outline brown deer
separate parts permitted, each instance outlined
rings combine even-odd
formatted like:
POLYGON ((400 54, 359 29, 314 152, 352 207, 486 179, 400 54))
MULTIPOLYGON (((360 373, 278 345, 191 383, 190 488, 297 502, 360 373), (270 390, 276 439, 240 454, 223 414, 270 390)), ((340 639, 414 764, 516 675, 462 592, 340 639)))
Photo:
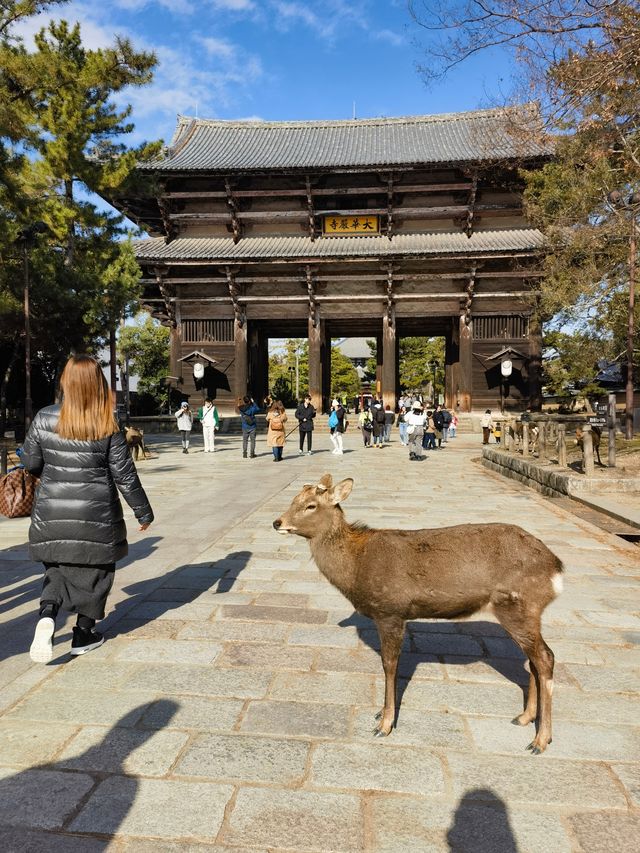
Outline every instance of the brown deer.
MULTIPOLYGON (((601 435, 602 431, 600 427, 593 425, 591 429, 592 435, 592 446, 597 458, 598 464, 604 468, 600 455, 601 435)), ((575 433, 576 437, 576 446, 583 452, 583 441, 584 431, 582 426, 578 426, 575 433)))
POLYGON ((525 710, 511 722, 523 726, 537 720, 537 734, 527 748, 534 754, 542 753, 551 741, 551 709, 554 655, 541 636, 541 613, 562 589, 562 563, 541 541, 517 526, 506 524, 467 524, 437 529, 402 530, 372 529, 360 524, 348 524, 340 505, 351 493, 354 481, 348 478, 333 486, 331 475, 325 474, 317 485, 305 485, 284 514, 272 523, 277 532, 296 534, 308 539, 312 556, 323 575, 348 598, 358 612, 374 620, 378 629, 385 680, 385 705, 376 717, 375 736, 389 735, 395 723, 397 666, 407 620, 422 618, 462 619, 488 607, 527 655, 530 666, 529 690, 525 710))

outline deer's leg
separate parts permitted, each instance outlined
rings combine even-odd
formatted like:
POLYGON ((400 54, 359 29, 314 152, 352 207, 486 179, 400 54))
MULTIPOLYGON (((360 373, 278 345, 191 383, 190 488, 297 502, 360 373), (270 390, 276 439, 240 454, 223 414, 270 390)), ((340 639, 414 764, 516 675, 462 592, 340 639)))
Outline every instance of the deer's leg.
POLYGON ((537 716, 538 698, 539 687, 537 673, 533 664, 529 661, 530 672, 529 679, 529 683, 526 706, 523 712, 515 717, 511 722, 516 725, 526 726, 535 720, 537 716))
POLYGON ((534 754, 539 754, 544 751, 552 739, 551 712, 551 703, 553 688, 554 655, 543 639, 540 632, 540 615, 525 614, 508 606, 494 607, 495 613, 500 622, 528 657, 530 668, 529 693, 525 710, 516 720, 523 725, 535 718, 536 691, 538 695, 537 710, 538 729, 535 738, 527 747, 534 754))
POLYGON ((388 736, 394 726, 396 705, 396 688, 398 661, 403 640, 405 627, 405 623, 403 619, 396 617, 388 617, 375 620, 381 644, 381 655, 385 678, 385 703, 383 708, 376 717, 379 721, 374 731, 375 736, 388 736))

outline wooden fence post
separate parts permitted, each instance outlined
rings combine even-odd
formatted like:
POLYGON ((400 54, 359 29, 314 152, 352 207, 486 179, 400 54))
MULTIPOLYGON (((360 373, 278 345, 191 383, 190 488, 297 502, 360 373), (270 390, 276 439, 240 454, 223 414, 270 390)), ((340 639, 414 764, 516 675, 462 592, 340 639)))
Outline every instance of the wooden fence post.
POLYGON ((567 467, 566 437, 566 424, 562 423, 559 423, 557 428, 558 434, 558 464, 562 467, 567 467))
POLYGON ((529 455, 529 422, 522 422, 522 452, 523 458, 529 455))
POLYGON ((5 447, 0 450, 0 475, 4 476, 7 472, 8 464, 8 451, 5 447))
POLYGON ((505 446, 508 452, 513 452, 512 424, 512 417, 507 417, 505 424, 505 446))
POLYGON ((616 398, 615 394, 608 394, 608 467, 616 467, 616 447, 615 443, 616 421, 616 398))
POLYGON ((545 422, 540 422, 537 424, 538 430, 538 461, 543 462, 547 460, 546 447, 547 426, 545 422))
POLYGON ((583 429, 583 472, 586 476, 593 477, 595 472, 594 460, 592 431, 591 424, 584 424, 583 429))

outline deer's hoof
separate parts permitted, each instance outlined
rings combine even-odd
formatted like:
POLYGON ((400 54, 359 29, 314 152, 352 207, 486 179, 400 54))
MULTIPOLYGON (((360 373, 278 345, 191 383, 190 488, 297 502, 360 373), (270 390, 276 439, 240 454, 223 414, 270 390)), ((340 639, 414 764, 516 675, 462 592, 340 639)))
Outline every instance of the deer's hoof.
POLYGON ((541 755, 545 748, 537 744, 533 741, 525 748, 530 751, 532 755, 541 755))
POLYGON ((374 737, 387 737, 390 733, 391 732, 386 732, 379 728, 377 728, 373 730, 374 737))
POLYGON ((383 710, 381 710, 377 712, 374 717, 375 720, 379 720, 382 718, 383 714, 383 710))

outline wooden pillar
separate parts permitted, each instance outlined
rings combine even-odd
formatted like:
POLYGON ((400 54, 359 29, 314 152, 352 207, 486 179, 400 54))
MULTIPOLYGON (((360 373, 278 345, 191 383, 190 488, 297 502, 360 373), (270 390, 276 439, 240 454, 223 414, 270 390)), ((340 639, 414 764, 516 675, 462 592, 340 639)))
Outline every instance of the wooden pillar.
POLYGON ((473 319, 466 323, 464 315, 460 315, 459 322, 459 363, 457 396, 461 412, 471 412, 473 400, 473 360, 472 356, 473 336, 473 319))
POLYGON ((458 359, 458 343, 454 339, 452 324, 448 321, 445 342, 445 359, 444 398, 446 407, 450 410, 456 409, 457 403, 457 399, 456 390, 458 382, 458 371, 457 367, 458 359))
POLYGON ((376 337, 376 377, 374 395, 377 399, 381 397, 383 374, 382 367, 383 369, 383 342, 382 335, 378 334, 376 337))
POLYGON ((181 364, 179 360, 182 354, 181 351, 182 347, 181 336, 179 329, 175 327, 170 327, 170 376, 181 376, 181 364))
POLYGON ((584 474, 589 477, 593 477, 595 473, 594 460, 593 444, 592 429, 591 424, 583 424, 583 460, 582 465, 584 474))
POLYGON ((530 319, 529 327, 530 357, 528 372, 529 388, 529 406, 532 411, 542 411, 542 327, 538 318, 532 315, 530 319))
POLYGON ((260 405, 268 393, 268 339, 263 330, 251 322, 248 329, 249 358, 248 375, 249 392, 260 405))
POLYGON ((396 399, 397 399, 395 382, 396 378, 396 330, 395 325, 386 314, 383 318, 382 347, 381 384, 383 406, 389 405, 392 411, 395 411, 396 399))
POLYGON ((324 364, 326 360, 326 332, 324 320, 316 317, 314 322, 310 317, 308 323, 308 377, 309 385, 308 392, 312 398, 312 403, 319 415, 323 410, 324 378, 324 364))
POLYGON ((241 398, 247 394, 248 390, 248 352, 247 329, 246 321, 242 321, 237 318, 234 321, 234 397, 241 398))

